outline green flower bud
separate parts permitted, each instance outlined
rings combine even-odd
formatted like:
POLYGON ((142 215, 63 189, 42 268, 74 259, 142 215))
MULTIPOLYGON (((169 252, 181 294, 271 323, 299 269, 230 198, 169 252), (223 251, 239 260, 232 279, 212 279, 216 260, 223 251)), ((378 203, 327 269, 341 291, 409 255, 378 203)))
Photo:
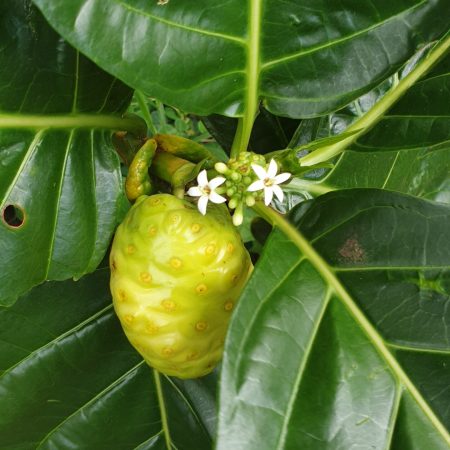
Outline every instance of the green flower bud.
POLYGON ((255 196, 253 195, 247 195, 245 199, 247 206, 251 207, 256 203, 255 196))
POLYGON ((217 172, 223 174, 225 174, 229 172, 229 169, 227 165, 221 162, 217 162, 214 167, 217 172))

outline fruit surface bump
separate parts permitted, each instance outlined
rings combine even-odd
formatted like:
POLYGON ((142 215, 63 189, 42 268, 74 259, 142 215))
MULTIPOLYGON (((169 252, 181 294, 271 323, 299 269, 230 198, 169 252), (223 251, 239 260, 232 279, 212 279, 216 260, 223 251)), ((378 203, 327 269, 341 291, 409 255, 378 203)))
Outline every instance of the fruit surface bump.
POLYGON ((185 378, 199 377, 211 372, 221 358, 228 323, 232 312, 253 267, 249 255, 242 242, 237 229, 233 226, 227 208, 223 205, 208 205, 208 213, 202 217, 194 204, 167 194, 139 197, 117 230, 110 254, 111 286, 114 307, 129 341, 152 367, 165 374, 185 378))

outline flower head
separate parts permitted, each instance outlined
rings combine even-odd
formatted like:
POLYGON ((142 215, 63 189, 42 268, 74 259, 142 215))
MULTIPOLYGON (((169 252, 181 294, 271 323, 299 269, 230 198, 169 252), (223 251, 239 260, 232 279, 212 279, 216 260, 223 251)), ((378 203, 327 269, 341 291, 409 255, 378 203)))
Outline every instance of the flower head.
POLYGON ((256 164, 252 164, 251 167, 259 179, 248 186, 247 191, 251 192, 260 190, 264 190, 264 202, 267 206, 271 203, 274 193, 280 202, 283 200, 284 196, 282 189, 278 185, 286 181, 291 177, 291 173, 282 173, 277 175, 278 167, 274 159, 271 159, 267 170, 261 166, 256 164))
POLYGON ((208 201, 210 201, 217 204, 226 202, 226 198, 216 193, 215 189, 225 182, 225 177, 218 177, 211 179, 213 180, 208 181, 207 174, 206 170, 202 170, 197 176, 197 180, 198 186, 192 187, 188 190, 187 195, 195 197, 199 197, 198 204, 198 208, 202 215, 205 215, 207 207, 208 201))

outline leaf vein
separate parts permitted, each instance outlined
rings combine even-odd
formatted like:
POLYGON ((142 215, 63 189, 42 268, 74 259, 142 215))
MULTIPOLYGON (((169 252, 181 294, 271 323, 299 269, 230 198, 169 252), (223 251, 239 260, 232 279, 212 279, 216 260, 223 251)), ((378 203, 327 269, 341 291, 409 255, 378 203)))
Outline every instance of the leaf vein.
POLYGON ((306 50, 303 50, 263 63, 261 67, 264 70, 269 67, 295 59, 301 58, 306 55, 315 53, 321 50, 335 46, 370 32, 379 28, 385 24, 402 16, 422 6, 425 0, 392 16, 382 21, 376 23, 364 29, 358 31, 347 36, 312 47, 306 50))
POLYGON ((141 361, 130 369, 120 376, 105 388, 96 395, 90 399, 85 403, 68 416, 56 426, 45 435, 36 448, 36 450, 39 450, 46 441, 54 434, 66 423, 73 417, 79 413, 85 408, 93 404, 96 400, 100 398, 109 392, 130 374, 135 371, 141 366, 143 365, 145 361, 141 361))
POLYGON ((178 28, 187 31, 227 40, 238 43, 241 45, 246 45, 246 41, 245 39, 234 36, 208 30, 196 28, 185 25, 180 24, 151 14, 118 0, 112 0, 117 4, 121 6, 125 9, 131 11, 131 12, 148 18, 156 22, 159 22, 170 27, 178 28))

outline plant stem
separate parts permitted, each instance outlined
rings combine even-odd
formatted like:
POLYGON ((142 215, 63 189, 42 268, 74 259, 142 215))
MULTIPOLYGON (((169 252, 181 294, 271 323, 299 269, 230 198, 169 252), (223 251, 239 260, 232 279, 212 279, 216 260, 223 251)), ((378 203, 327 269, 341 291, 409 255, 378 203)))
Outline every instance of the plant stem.
POLYGON ((301 233, 280 214, 272 208, 265 206, 262 202, 257 202, 253 208, 258 214, 274 226, 280 229, 293 243, 311 263, 323 279, 331 288, 354 319, 378 353, 385 361, 390 368, 392 372, 409 392, 418 405, 442 437, 445 442, 450 445, 450 435, 447 430, 422 396, 389 349, 380 335, 358 306, 342 284, 328 264, 301 233))
POLYGON ((154 378, 155 382, 157 396, 160 410, 162 426, 165 438, 165 442, 166 444, 167 450, 172 450, 172 443, 169 430, 167 412, 160 378, 160 374, 157 370, 153 369, 154 378))
POLYGON ((242 132, 243 126, 243 118, 238 118, 238 123, 231 150, 230 155, 231 158, 236 158, 241 151, 242 132))
POLYGON ((136 89, 135 94, 136 98, 139 105, 140 109, 151 135, 153 135, 157 134, 157 131, 152 119, 151 114, 149 110, 146 97, 141 91, 137 90, 136 89))
POLYGON ((145 128, 142 121, 136 118, 123 118, 111 115, 85 114, 51 115, 45 115, 41 116, 37 115, 7 114, 0 114, 0 129, 12 128, 19 129, 63 129, 86 128, 95 128, 126 131, 134 133, 141 134, 145 128))
POLYGON ((241 152, 247 151, 255 118, 258 110, 259 96, 260 64, 260 49, 262 14, 262 0, 250 0, 249 5, 249 9, 248 38, 246 44, 247 51, 246 82, 246 93, 244 101, 244 116, 239 121, 238 127, 232 147, 230 156, 235 157, 241 152))
POLYGON ((368 131, 383 118, 384 114, 424 75, 443 57, 450 47, 450 35, 440 41, 421 63, 404 78, 392 87, 379 102, 374 105, 367 113, 359 118, 351 125, 345 131, 350 132, 356 131, 356 133, 334 144, 320 148, 301 158, 300 162, 302 166, 309 166, 329 160, 343 151, 360 137, 368 131))

